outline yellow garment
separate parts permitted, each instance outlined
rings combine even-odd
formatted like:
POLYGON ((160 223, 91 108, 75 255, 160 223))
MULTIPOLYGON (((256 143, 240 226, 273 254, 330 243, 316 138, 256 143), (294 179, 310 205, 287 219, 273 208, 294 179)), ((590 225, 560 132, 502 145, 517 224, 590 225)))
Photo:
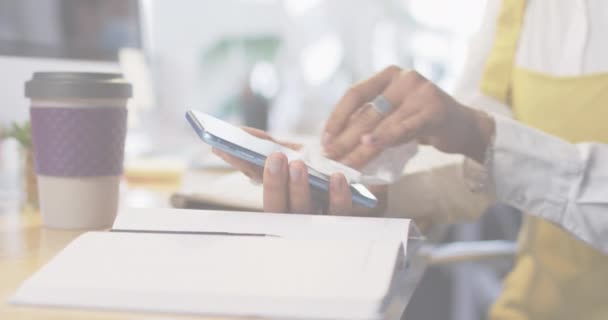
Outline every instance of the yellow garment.
POLYGON ((496 35, 492 51, 488 57, 485 65, 481 83, 481 90, 488 95, 496 98, 501 101, 507 101, 509 96, 514 57, 516 53, 519 37, 521 30, 526 4, 526 0, 508 0, 503 2, 501 11, 498 15, 496 29, 496 35))
MULTIPOLYGON (((493 320, 512 319, 559 319, 608 319, 608 257, 573 237, 558 227, 544 220, 527 216, 520 232, 520 248, 514 268, 505 280, 502 294, 490 311, 489 318, 493 320)), ((517 119, 527 124, 563 138, 572 142, 593 141, 608 143, 608 74, 603 74, 575 77, 554 77, 533 72, 514 67, 514 53, 520 35, 511 31, 520 29, 526 2, 522 0, 505 0, 501 15, 512 18, 498 20, 496 45, 488 60, 481 85, 483 92, 511 105, 517 119), (507 52, 503 48, 509 48, 514 52, 507 52), (504 68, 508 64, 512 68, 504 68)))

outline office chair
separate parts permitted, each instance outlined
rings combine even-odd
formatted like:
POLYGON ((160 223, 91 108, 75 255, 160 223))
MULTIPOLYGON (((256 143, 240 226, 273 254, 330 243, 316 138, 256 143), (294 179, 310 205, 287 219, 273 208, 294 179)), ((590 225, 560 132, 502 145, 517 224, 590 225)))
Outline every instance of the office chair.
MULTIPOLYGON (((484 218, 487 223, 483 221, 446 227, 435 233, 451 234, 453 242, 445 243, 430 243, 420 247, 419 254, 425 258, 429 266, 439 266, 450 275, 452 282, 452 293, 451 314, 453 320, 483 319, 486 315, 488 308, 497 298, 502 288, 502 278, 512 266, 517 250, 516 238, 521 221, 521 214, 515 209, 500 204, 489 208, 484 218), (493 227, 492 237, 496 237, 499 233, 500 240, 482 240, 489 226, 493 227)), ((437 238, 436 234, 433 238, 437 238)))

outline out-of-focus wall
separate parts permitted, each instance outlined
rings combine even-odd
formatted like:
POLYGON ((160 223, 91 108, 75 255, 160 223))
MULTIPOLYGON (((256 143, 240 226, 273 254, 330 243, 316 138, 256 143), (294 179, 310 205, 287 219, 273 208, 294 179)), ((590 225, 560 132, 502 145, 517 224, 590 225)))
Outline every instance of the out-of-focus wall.
MULTIPOLYGON (((221 100, 235 90, 232 77, 225 77, 219 74, 210 81, 204 77, 205 71, 201 66, 203 51, 220 38, 231 35, 279 33, 281 25, 281 5, 277 2, 226 0, 174 0, 170 1, 146 1, 149 12, 150 61, 155 78, 159 108, 175 110, 175 116, 182 120, 184 111, 191 108, 199 108, 212 111, 221 100)), ((233 72, 229 64, 223 75, 229 75, 233 72)))
POLYGON ((276 131, 290 131, 313 133, 319 130, 330 110, 349 85, 366 77, 390 64, 397 64, 406 68, 415 68, 448 90, 452 87, 465 57, 467 40, 476 29, 486 0, 464 0, 456 2, 445 0, 384 0, 380 1, 358 0, 190 0, 158 1, 146 0, 150 17, 148 32, 150 39, 150 54, 161 109, 175 115, 175 121, 180 121, 185 109, 196 108, 216 112, 225 101, 238 94, 247 80, 243 70, 250 68, 238 54, 227 58, 221 69, 204 67, 201 62, 202 52, 224 36, 273 35, 281 38, 281 45, 274 64, 279 89, 269 98, 270 110, 270 128, 276 131))

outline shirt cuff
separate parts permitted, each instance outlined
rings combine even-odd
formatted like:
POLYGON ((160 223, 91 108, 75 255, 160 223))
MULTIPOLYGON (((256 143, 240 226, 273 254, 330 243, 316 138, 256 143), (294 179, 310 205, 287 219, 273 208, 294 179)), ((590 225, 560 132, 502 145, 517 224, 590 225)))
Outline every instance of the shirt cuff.
POLYGON ((496 136, 492 148, 491 159, 485 168, 488 174, 486 183, 492 186, 492 190, 498 201, 508 204, 541 217, 557 222, 562 220, 570 191, 574 181, 579 178, 583 169, 575 146, 556 137, 526 126, 516 121, 499 116, 494 116, 496 127, 496 136))

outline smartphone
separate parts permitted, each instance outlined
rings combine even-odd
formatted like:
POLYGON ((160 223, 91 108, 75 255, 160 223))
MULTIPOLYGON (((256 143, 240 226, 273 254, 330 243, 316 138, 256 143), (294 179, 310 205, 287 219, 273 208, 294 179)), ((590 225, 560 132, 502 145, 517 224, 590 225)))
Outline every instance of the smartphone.
MULTIPOLYGON (((186 119, 202 140, 209 145, 236 157, 261 167, 264 166, 267 156, 276 151, 285 153, 288 157, 296 152, 274 142, 256 137, 250 134, 238 127, 199 111, 191 110, 186 113, 186 119)), ((352 195, 352 203, 369 208, 375 208, 378 202, 374 195, 362 184, 354 183, 349 184, 352 195)), ((309 167, 308 180, 313 192, 323 195, 326 199, 329 191, 329 178, 328 176, 309 167)))

